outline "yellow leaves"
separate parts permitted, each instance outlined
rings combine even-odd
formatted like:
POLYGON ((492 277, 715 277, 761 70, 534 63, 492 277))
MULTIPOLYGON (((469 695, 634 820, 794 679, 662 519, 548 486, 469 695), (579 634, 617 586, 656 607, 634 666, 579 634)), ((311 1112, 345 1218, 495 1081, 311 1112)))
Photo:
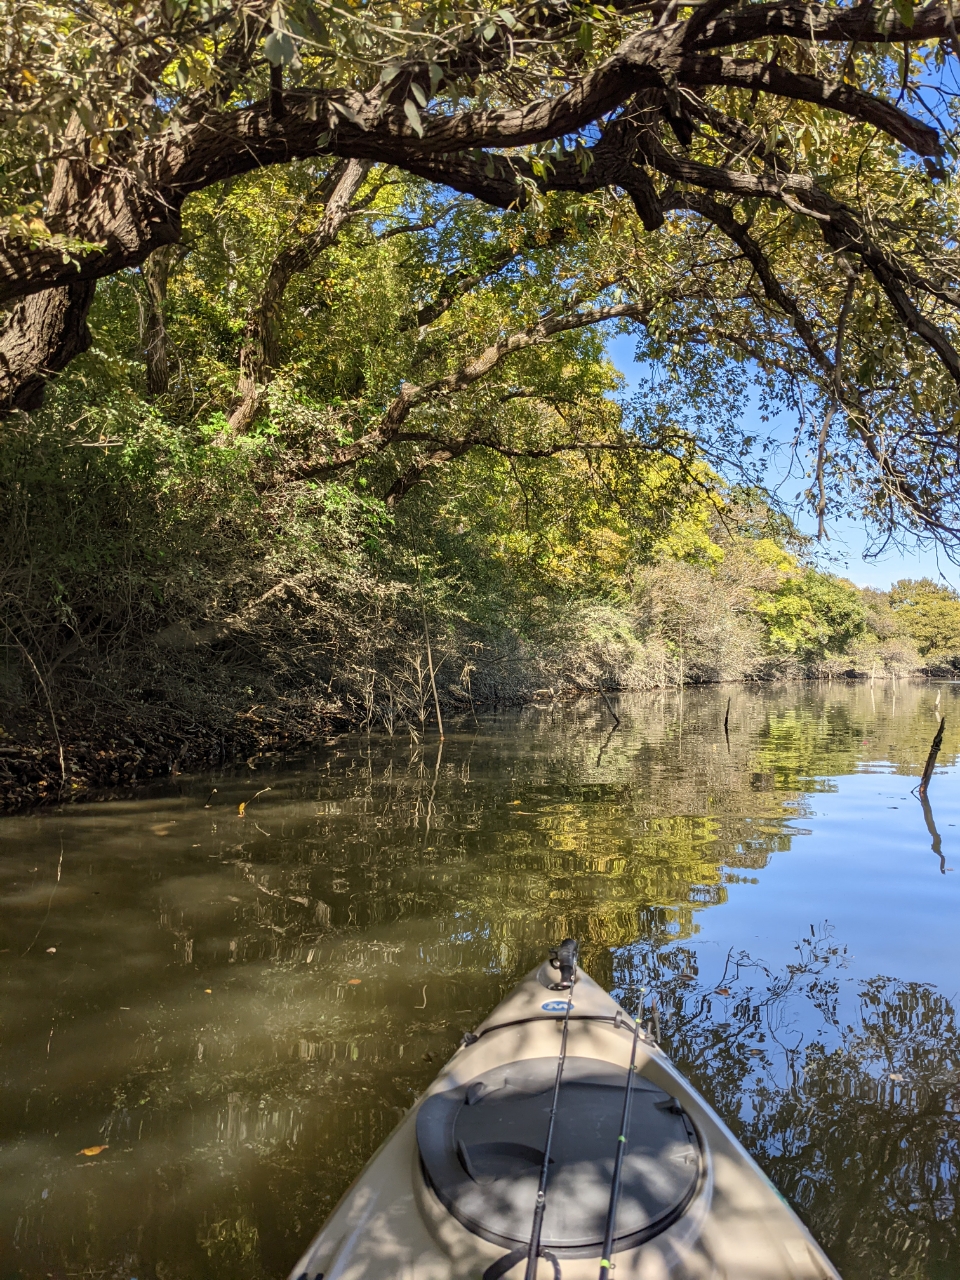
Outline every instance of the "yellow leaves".
POLYGON ((30 70, 22 67, 20 75, 23 82, 31 86, 36 86, 39 82, 30 70))
POLYGON ((746 544, 745 548, 752 557, 764 565, 773 568, 786 575, 792 575, 801 573, 799 564, 795 556, 781 548, 771 537, 757 539, 746 544))
POLYGON ((238 814, 241 818, 245 816, 246 802, 241 802, 238 806, 238 814))
POLYGON ((816 144, 816 139, 812 131, 807 126, 801 133, 797 141, 798 149, 802 158, 806 159, 809 153, 816 144))
POLYGON ((96 1156, 109 1149, 109 1144, 103 1144, 87 1147, 82 1149, 76 1154, 86 1156, 96 1156))

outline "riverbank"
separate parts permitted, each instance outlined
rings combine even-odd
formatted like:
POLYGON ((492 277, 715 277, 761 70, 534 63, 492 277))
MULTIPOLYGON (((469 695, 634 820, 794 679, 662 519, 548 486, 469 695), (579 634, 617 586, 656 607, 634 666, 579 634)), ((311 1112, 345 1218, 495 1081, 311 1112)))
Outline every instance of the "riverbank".
MULTIPOLYGON (((0 814, 37 806, 106 801, 155 780, 244 762, 250 769, 285 756, 334 745, 342 734, 372 731, 379 733, 409 735, 415 740, 437 736, 436 710, 425 707, 422 723, 398 716, 385 720, 387 709, 375 704, 359 710, 333 698, 300 697, 250 706, 217 723, 186 723, 168 709, 167 715, 141 713, 82 725, 57 724, 57 735, 39 725, 34 737, 0 737, 0 814)), ((512 697, 471 699, 461 687, 439 684, 440 713, 448 728, 476 724, 477 714, 504 708, 585 699, 604 700, 612 711, 609 696, 645 691, 677 692, 678 682, 637 687, 568 680, 553 687, 512 691, 512 697)), ((838 682, 862 683, 945 678, 955 675, 952 669, 920 668, 907 672, 866 670, 847 659, 822 663, 817 672, 783 674, 764 680, 687 680, 683 688, 715 684, 730 688, 838 682)))
POLYGON ((348 728, 347 720, 322 703, 294 705, 286 703, 238 712, 232 721, 217 725, 178 724, 174 718, 132 721, 128 718, 74 727, 72 732, 64 725, 58 725, 58 735, 37 733, 33 740, 0 739, 0 812, 10 812, 33 806, 107 800, 156 779, 245 761, 253 769, 260 761, 331 743, 331 734, 348 728))

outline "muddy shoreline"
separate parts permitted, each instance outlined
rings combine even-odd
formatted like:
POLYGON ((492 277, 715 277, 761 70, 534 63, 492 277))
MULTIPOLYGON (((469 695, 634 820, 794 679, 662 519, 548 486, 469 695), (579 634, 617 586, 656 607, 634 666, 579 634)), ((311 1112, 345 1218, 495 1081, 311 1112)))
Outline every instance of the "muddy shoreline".
POLYGON ((0 737, 0 813, 58 804, 104 801, 150 781, 246 761, 252 767, 264 760, 331 743, 332 736, 352 726, 341 708, 322 703, 313 705, 257 707, 237 714, 232 722, 222 726, 137 724, 121 719, 67 729, 58 724, 58 739, 49 731, 30 740, 0 737))

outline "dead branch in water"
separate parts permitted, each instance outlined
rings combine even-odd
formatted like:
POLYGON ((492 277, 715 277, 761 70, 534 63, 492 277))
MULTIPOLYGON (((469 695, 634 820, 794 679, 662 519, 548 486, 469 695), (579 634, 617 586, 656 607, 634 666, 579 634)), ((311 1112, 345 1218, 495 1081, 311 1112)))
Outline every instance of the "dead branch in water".
POLYGON ((598 682, 598 689, 615 723, 615 727, 619 727, 621 722, 619 717, 614 709, 604 688, 602 683, 598 682))
POLYGON ((926 796, 929 784, 942 743, 945 726, 945 717, 942 717, 937 731, 931 745, 923 771, 920 783, 916 789, 916 793, 922 798, 926 796))

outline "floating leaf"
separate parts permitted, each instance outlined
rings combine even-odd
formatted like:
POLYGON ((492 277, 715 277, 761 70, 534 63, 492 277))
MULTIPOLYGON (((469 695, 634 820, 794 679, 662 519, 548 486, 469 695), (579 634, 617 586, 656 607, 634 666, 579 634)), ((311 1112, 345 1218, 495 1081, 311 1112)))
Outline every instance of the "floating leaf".
POLYGON ((57 949, 56 947, 50 947, 46 949, 46 954, 55 954, 57 949))
POLYGON ((238 807, 238 814, 240 817, 244 817, 246 806, 246 802, 241 802, 238 807))
POLYGON ((353 978, 348 981, 348 985, 357 985, 361 984, 362 980, 358 978, 353 978))
POLYGON ((102 1144, 81 1149, 77 1154, 87 1156, 96 1156, 108 1149, 109 1144, 102 1144))

